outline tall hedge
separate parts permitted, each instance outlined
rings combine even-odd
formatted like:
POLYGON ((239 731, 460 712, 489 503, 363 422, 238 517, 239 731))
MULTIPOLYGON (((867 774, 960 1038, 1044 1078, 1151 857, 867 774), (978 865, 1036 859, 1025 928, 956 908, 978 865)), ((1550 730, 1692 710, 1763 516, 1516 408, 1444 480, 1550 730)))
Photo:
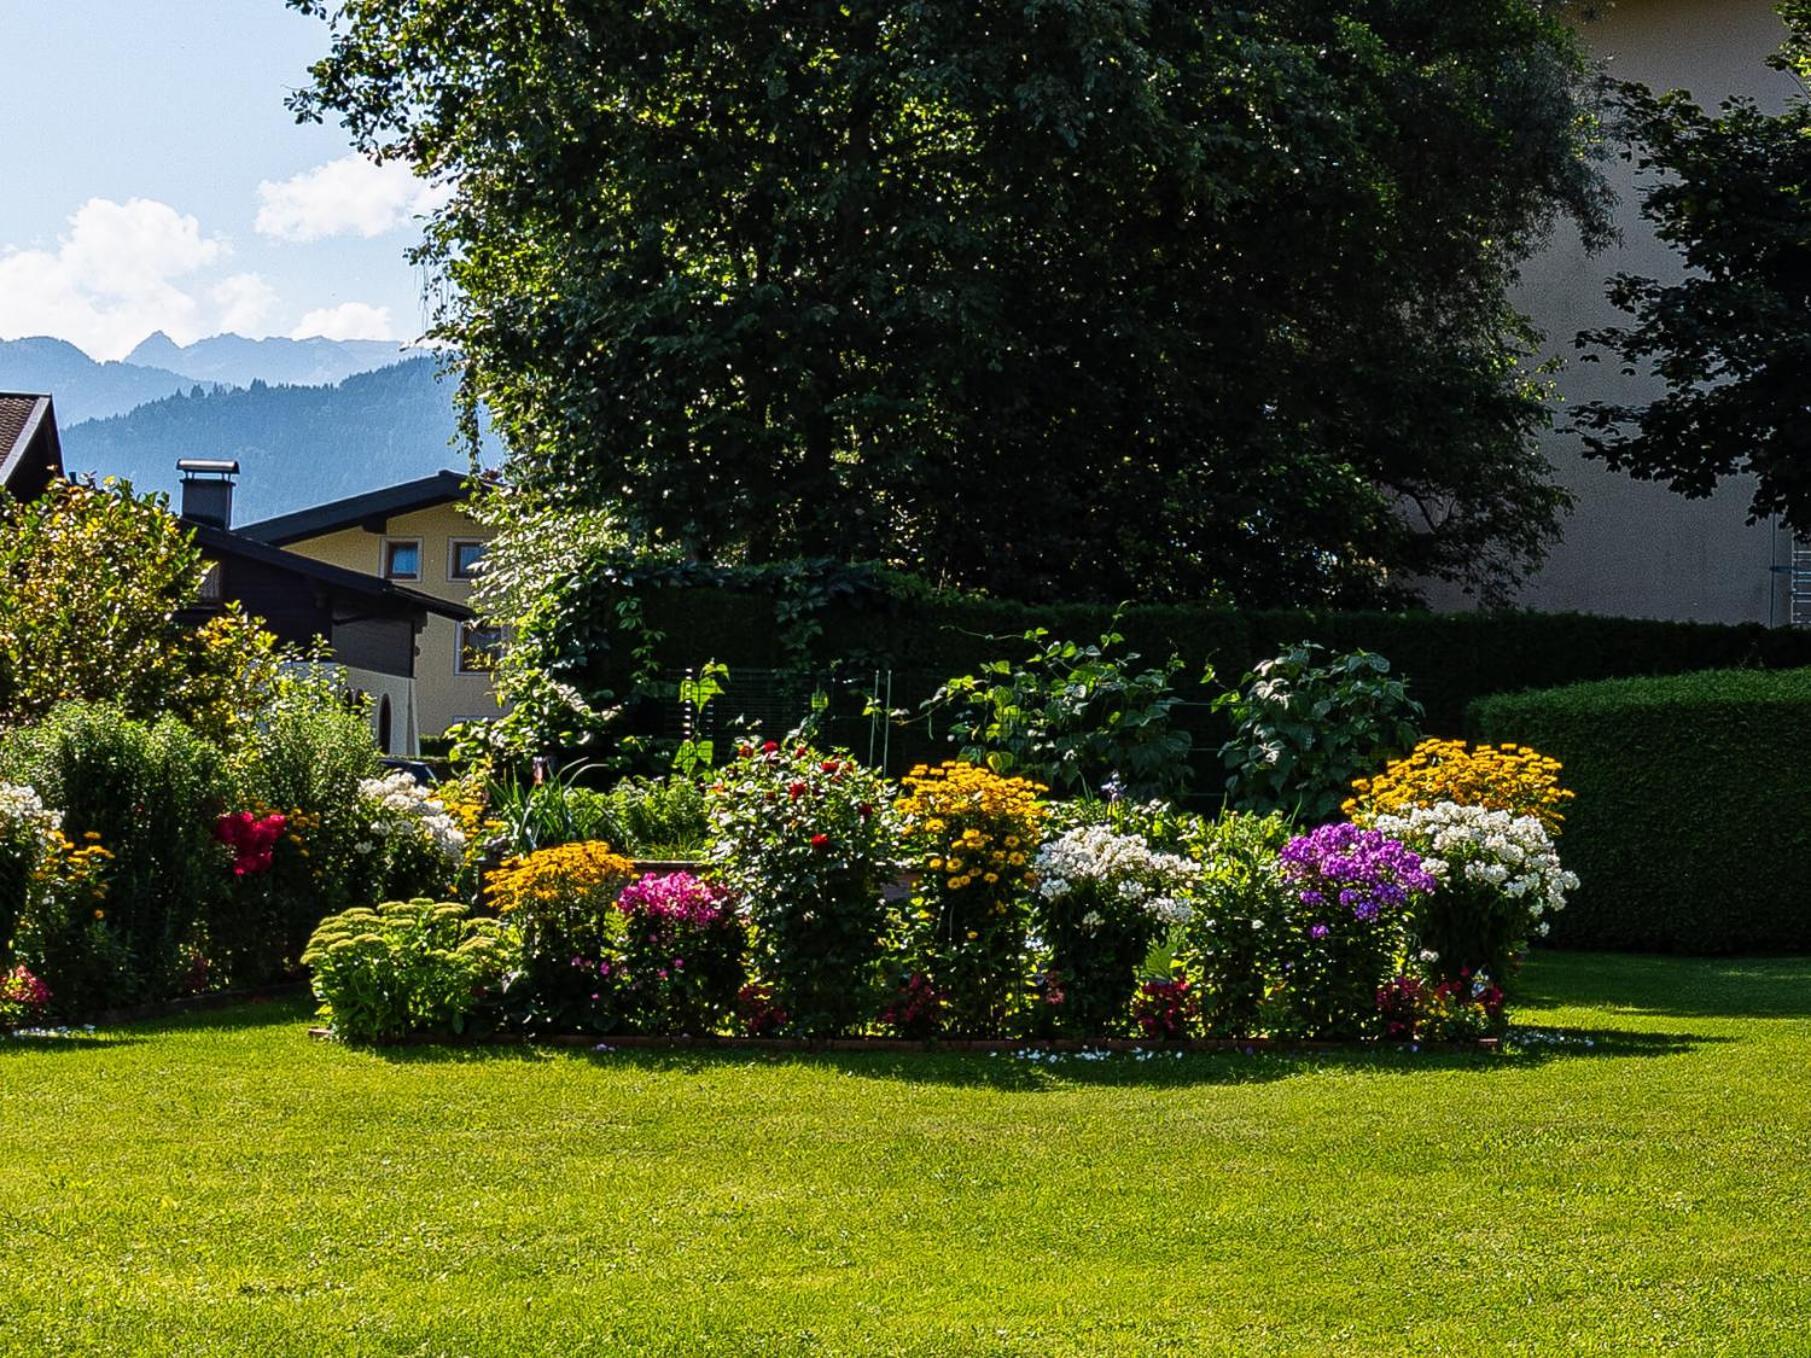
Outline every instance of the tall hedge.
POLYGON ((1565 783, 1576 791, 1561 843, 1562 855, 1583 882, 1566 911, 1554 920, 1552 941, 1563 946, 1708 953, 1811 951, 1811 668, 1782 671, 1718 670, 1667 677, 1598 682, 1480 699, 1469 710, 1473 733, 1483 740, 1523 742, 1563 761, 1565 783))
MULTIPOLYGON (((1524 612, 1456 613, 1405 612, 1245 611, 1198 605, 1137 605, 1124 610, 1121 625, 1131 647, 1153 661, 1175 653, 1185 658, 1184 697, 1205 701, 1212 694, 1188 683, 1211 661, 1223 682, 1234 682, 1254 664, 1305 638, 1343 651, 1361 647, 1387 655, 1426 708, 1429 732, 1457 736, 1469 701, 1484 695, 1597 679, 1729 667, 1782 668, 1811 665, 1811 631, 1524 612)), ((853 592, 808 616, 819 630, 809 644, 814 663, 851 662, 893 672, 895 706, 910 708, 940 682, 1008 649, 988 636, 1014 636, 1039 625, 1064 638, 1091 639, 1107 628, 1114 610, 1091 605, 1034 605, 978 598, 900 597, 853 592)), ((783 669, 793 662, 792 636, 773 595, 708 588, 662 588, 647 592, 646 620, 665 635, 658 652, 662 663, 679 668, 713 658, 737 669, 783 669)), ((1223 734, 1217 721, 1199 709, 1185 714, 1215 744, 1223 734)), ((627 655, 599 656, 605 669, 622 669, 627 655)), ((608 639, 607 625, 592 634, 608 639)))

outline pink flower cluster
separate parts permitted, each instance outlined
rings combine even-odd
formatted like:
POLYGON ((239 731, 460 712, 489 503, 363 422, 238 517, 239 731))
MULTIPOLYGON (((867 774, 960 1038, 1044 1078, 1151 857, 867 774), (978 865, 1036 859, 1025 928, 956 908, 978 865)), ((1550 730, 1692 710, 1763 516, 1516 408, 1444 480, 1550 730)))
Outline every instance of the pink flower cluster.
POLYGON ((697 928, 705 928, 720 922, 729 911, 728 892, 683 870, 672 873, 646 876, 624 888, 616 903, 619 910, 633 917, 668 921, 697 928))
POLYGON ((24 1026, 37 1020, 48 1006, 52 998, 52 992, 44 982, 24 966, 17 966, 9 972, 0 973, 0 1028, 24 1026))
POLYGON ((271 869, 275 845, 281 839, 289 820, 282 813, 273 813, 260 818, 246 810, 220 816, 214 827, 215 838, 232 849, 234 856, 233 873, 238 878, 262 873, 271 869))

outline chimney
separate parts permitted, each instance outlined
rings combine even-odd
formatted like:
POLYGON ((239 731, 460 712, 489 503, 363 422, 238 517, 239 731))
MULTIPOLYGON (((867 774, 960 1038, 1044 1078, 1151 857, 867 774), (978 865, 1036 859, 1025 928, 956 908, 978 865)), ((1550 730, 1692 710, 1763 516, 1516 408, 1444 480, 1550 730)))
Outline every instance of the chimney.
POLYGON ((180 516, 185 520, 224 529, 231 527, 235 478, 240 470, 238 462, 233 460, 182 459, 176 464, 181 476, 180 516))

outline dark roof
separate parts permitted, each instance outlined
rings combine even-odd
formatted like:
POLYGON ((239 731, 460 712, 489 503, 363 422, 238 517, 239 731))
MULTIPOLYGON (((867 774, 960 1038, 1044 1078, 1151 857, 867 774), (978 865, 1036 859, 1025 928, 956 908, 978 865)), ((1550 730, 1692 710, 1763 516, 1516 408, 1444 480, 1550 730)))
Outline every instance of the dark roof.
POLYGON ((467 606, 403 587, 385 579, 325 563, 252 539, 243 533, 185 519, 204 554, 251 560, 316 581, 335 591, 350 594, 393 612, 425 611, 460 621, 471 619, 472 611, 467 606))
POLYGON ((447 503, 464 500, 468 495, 468 476, 445 469, 426 477, 242 526, 234 531, 277 547, 351 527, 368 526, 383 532, 383 522, 392 517, 447 503))
POLYGON ((25 500, 41 494, 51 481, 63 475, 61 451, 52 398, 46 394, 0 393, 0 485, 25 500))

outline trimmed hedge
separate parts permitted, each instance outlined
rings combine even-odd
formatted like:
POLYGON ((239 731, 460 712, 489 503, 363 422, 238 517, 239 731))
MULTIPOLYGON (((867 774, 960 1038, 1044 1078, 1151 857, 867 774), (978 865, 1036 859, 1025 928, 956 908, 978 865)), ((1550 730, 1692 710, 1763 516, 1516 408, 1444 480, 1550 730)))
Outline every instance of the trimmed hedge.
MULTIPOLYGON (((1373 613, 1300 610, 1242 611, 1197 605, 1135 605, 1124 610, 1121 626, 1131 648, 1153 664, 1175 653, 1184 659, 1177 720, 1195 736, 1194 785, 1201 798, 1212 800, 1225 777, 1215 753, 1230 733, 1224 716, 1207 710, 1212 691, 1195 683, 1210 660, 1224 685, 1234 683, 1256 663, 1305 638, 1343 652, 1361 647, 1383 654, 1409 680, 1411 694, 1425 706, 1429 734, 1459 735, 1468 703, 1480 696, 1605 678, 1731 667, 1774 669, 1811 665, 1811 631, 1538 613, 1373 613)), ((879 668, 892 672, 891 707, 913 713, 944 679, 1023 648, 988 637, 1013 638, 1038 625, 1065 639, 1092 640, 1108 627, 1114 610, 1094 605, 1036 605, 997 600, 851 591, 808 616, 821 629, 810 646, 814 665, 844 664, 858 676, 879 668)), ((716 658, 738 672, 787 669, 792 661, 775 596, 730 588, 666 587, 646 591, 645 619, 665 636, 656 653, 661 664, 678 669, 716 658)), ((920 721, 889 733, 889 773, 950 754, 944 731, 920 721)), ((826 737, 865 753, 871 729, 859 693, 834 697, 826 737)), ((593 656, 601 682, 619 692, 626 688, 626 647, 593 656)), ((733 697, 719 704, 725 720, 737 712, 733 697)), ((612 631, 605 625, 592 633, 608 644, 612 631)), ((671 721, 671 713, 651 713, 648 722, 671 721)), ((608 598, 602 598, 597 616, 608 618, 608 598)))
POLYGON ((1562 761, 1564 783, 1576 791, 1560 846, 1566 862, 1583 880, 1567 909, 1554 919, 1551 942, 1562 946, 1699 953, 1811 951, 1811 668, 1785 671, 1719 670, 1668 677, 1609 681, 1483 699, 1473 704, 1468 717, 1478 739, 1525 743, 1562 761))

